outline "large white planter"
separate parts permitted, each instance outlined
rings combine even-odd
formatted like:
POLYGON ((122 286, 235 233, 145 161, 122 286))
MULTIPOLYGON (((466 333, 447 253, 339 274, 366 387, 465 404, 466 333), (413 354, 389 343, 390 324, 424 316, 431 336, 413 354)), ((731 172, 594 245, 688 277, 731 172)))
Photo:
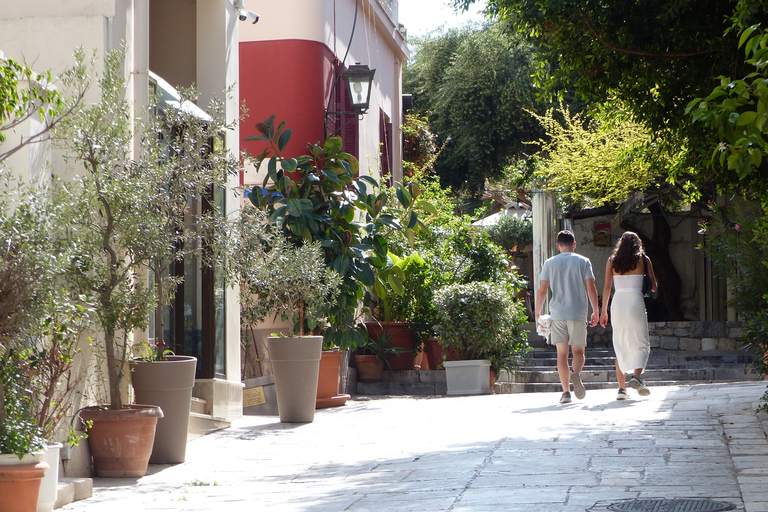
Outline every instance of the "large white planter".
POLYGON ((62 443, 53 443, 44 447, 43 456, 42 460, 50 466, 41 482, 38 503, 38 512, 49 512, 53 511, 57 496, 59 469, 60 451, 63 446, 62 443))
POLYGON ((277 397, 278 412, 281 422, 290 423, 305 423, 314 421, 320 360, 322 353, 323 336, 308 336, 304 337, 268 337, 267 343, 275 381, 275 389, 277 397))
POLYGON ((468 395, 491 394, 490 381, 490 360, 462 360, 460 361, 445 361, 443 364, 446 373, 447 395, 468 395))
POLYGON ((162 361, 137 361, 132 364, 132 384, 135 391, 135 399, 137 404, 154 405, 159 406, 163 412, 163 417, 158 420, 153 447, 149 462, 153 464, 175 464, 184 462, 186 457, 187 435, 189 428, 190 407, 197 365, 197 357, 179 355, 168 356, 162 361))

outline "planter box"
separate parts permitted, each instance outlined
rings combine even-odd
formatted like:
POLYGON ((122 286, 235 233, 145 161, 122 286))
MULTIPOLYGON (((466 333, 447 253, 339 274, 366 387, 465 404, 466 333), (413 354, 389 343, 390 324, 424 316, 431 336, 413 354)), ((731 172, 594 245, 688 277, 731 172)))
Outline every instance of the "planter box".
POLYGON ((60 451, 63 447, 63 443, 52 443, 44 447, 43 457, 43 461, 49 465, 49 469, 45 473, 45 477, 41 480, 37 512, 53 512, 57 497, 60 455, 60 451))
POLYGON ((463 360, 461 361, 446 361, 443 363, 446 373, 447 395, 468 395, 491 394, 490 381, 490 366, 491 362, 488 360, 463 360))
POLYGON ((262 377, 250 379, 243 381, 245 388, 243 392, 243 414, 248 415, 271 416, 278 416, 278 410, 274 376, 270 375, 262 377))

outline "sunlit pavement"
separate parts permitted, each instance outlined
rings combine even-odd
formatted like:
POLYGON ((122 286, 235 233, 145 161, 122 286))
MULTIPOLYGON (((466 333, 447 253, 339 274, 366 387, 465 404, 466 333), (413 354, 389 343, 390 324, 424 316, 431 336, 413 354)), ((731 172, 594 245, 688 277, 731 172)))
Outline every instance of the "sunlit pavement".
POLYGON ((232 427, 189 443, 186 463, 174 466, 151 466, 149 476, 136 480, 95 479, 93 498, 66 506, 63 510, 96 511, 281 511, 314 512, 361 511, 424 512, 438 511, 603 512, 609 505, 627 500, 654 498, 705 498, 732 503, 739 512, 768 512, 768 416, 754 412, 766 388, 765 381, 653 388, 650 397, 641 398, 631 389, 629 401, 615 401, 616 390, 589 390, 585 400, 559 406, 559 393, 451 397, 358 399, 336 409, 318 410, 312 424, 282 424, 273 417, 247 417, 234 423, 232 427))

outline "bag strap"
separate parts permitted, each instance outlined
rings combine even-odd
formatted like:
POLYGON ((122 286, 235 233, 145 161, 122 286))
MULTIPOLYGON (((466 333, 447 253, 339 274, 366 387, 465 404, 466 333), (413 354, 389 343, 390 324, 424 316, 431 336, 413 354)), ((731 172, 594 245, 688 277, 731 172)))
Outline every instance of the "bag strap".
POLYGON ((644 270, 644 276, 649 277, 648 268, 648 258, 646 254, 644 253, 643 252, 644 270))

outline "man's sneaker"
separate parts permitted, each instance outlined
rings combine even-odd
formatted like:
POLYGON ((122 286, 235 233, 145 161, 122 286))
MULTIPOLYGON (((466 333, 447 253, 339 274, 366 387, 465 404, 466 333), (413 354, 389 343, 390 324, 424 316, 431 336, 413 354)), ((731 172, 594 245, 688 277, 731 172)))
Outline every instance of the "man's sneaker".
POLYGON ((577 399, 581 400, 585 398, 586 391, 579 374, 575 372, 571 372, 570 377, 572 384, 573 382, 574 393, 577 399))
POLYGON ((628 397, 627 391, 623 388, 620 388, 617 395, 616 400, 626 400, 628 397))
POLYGON ((643 380, 633 375, 628 382, 628 386, 636 390, 640 396, 648 396, 650 393, 650 391, 645 384, 643 380))
POLYGON ((561 397, 560 401, 558 402, 561 404, 566 404, 572 402, 570 392, 564 392, 561 397))

